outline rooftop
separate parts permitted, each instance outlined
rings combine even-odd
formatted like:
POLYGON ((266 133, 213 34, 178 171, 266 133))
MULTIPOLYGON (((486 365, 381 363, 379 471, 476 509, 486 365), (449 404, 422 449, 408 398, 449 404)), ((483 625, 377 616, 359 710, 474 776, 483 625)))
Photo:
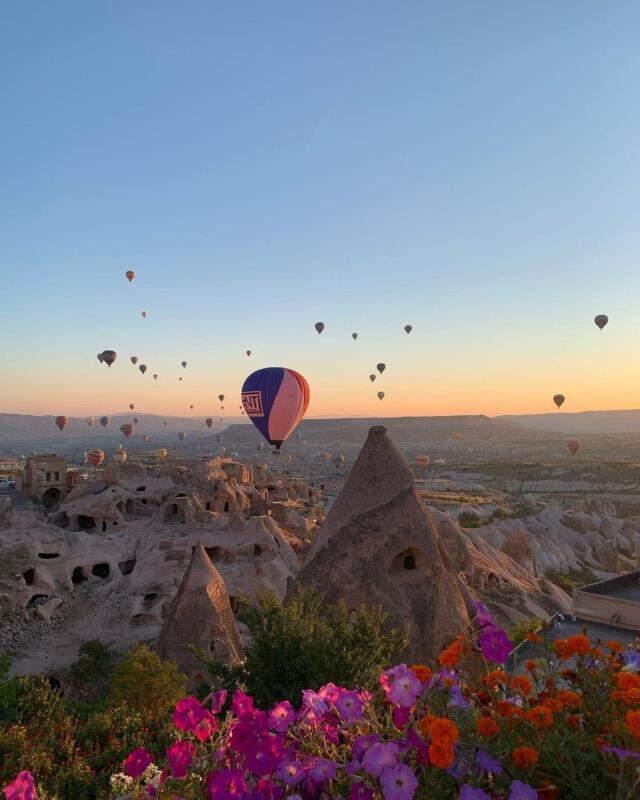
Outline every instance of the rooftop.
POLYGON ((580 591, 614 598, 633 602, 640 603, 640 571, 634 571, 605 580, 597 582, 581 588, 580 591))

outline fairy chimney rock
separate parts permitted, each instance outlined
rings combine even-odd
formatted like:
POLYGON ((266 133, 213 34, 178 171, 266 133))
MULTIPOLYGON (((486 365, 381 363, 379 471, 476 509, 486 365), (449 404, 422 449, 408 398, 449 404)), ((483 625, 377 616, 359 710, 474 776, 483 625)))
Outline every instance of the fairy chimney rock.
POLYGON ((387 610, 393 625, 409 624, 411 628, 411 658, 431 661, 442 647, 463 631, 469 620, 459 579, 440 540, 436 526, 416 491, 410 467, 388 437, 384 426, 373 426, 342 491, 329 512, 300 575, 300 581, 321 591, 328 601, 344 600, 350 610, 365 605, 381 605, 387 610))
POLYGON ((202 662, 190 652, 189 647, 193 646, 230 666, 238 665, 242 659, 242 648, 225 584, 200 542, 195 548, 188 566, 160 633, 159 650, 162 658, 173 660, 181 671, 194 678, 202 668, 202 662))

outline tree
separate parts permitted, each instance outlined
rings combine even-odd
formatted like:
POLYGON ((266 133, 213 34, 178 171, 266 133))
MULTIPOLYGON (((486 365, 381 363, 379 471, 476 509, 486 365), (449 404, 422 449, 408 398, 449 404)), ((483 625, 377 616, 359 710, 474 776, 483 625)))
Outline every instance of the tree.
POLYGON ((163 661, 145 645, 138 643, 113 670, 110 678, 109 701, 112 706, 125 704, 135 711, 139 711, 145 718, 152 720, 158 719, 169 707, 177 702, 186 692, 187 678, 179 672, 173 662, 163 661))

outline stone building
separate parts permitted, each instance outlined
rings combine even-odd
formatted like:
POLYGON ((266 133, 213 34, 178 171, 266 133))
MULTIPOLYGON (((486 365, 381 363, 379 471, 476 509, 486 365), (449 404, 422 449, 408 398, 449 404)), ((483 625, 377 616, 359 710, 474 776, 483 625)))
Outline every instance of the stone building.
POLYGON ((43 504, 46 508, 50 508, 65 497, 70 489, 70 480, 67 474, 67 462, 63 459, 54 454, 39 454, 31 457, 27 460, 22 477, 22 493, 27 496, 43 504))

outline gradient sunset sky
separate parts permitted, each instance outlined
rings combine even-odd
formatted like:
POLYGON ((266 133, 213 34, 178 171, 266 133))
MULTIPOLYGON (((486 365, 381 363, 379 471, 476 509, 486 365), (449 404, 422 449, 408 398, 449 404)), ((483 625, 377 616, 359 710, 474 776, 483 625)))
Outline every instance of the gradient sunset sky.
POLYGON ((132 401, 140 411, 199 416, 215 412, 219 392, 227 395, 225 410, 237 414, 241 382, 251 370, 274 364, 302 371, 312 388, 311 416, 553 412, 552 394, 566 394, 565 410, 640 407, 640 3, 619 1, 387 2, 344 0, 329 2, 95 2, 62 0, 54 3, 5 3, 0 9, 0 306, 2 322, 0 412, 95 414, 124 411, 132 401), (96 354, 109 347, 120 355, 111 370, 97 362, 96 354), (608 313, 611 322, 602 334, 592 322, 595 314, 608 313), (128 361, 134 353, 150 367, 144 378, 128 361), (388 370, 372 384, 368 377, 382 360, 388 370), (137 271, 133 285, 123 275, 129 266, 137 271), (320 319, 327 325, 321 337, 312 326, 320 319))

